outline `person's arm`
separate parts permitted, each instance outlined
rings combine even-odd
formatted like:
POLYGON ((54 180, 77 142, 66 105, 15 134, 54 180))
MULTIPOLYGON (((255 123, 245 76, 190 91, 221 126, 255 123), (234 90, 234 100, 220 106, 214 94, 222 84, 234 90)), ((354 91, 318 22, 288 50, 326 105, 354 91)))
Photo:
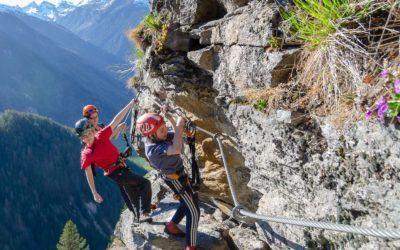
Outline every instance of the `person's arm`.
POLYGON ((97 193, 95 185, 93 173, 91 167, 87 167, 85 170, 85 172, 90 189, 93 195, 94 199, 97 203, 99 203, 103 202, 103 198, 97 193))
POLYGON ((172 143, 172 145, 168 147, 166 154, 169 155, 176 155, 181 154, 183 145, 183 132, 186 121, 184 118, 180 117, 179 117, 176 125, 174 137, 172 143))
POLYGON ((118 124, 114 131, 113 132, 110 138, 111 139, 117 139, 121 132, 126 133, 128 127, 126 123, 125 122, 118 124))
POLYGON ((173 127, 174 131, 176 130, 176 124, 175 120, 171 114, 169 112, 168 114, 169 107, 168 105, 164 105, 160 107, 161 112, 164 114, 165 118, 167 118, 173 127))
POLYGON ((109 125, 113 131, 117 126, 117 125, 121 123, 122 120, 130 109, 135 103, 133 99, 131 102, 130 102, 118 113, 116 115, 110 123, 109 125))
POLYGON ((174 131, 176 132, 177 125, 176 124, 175 120, 172 115, 168 114, 170 113, 165 113, 165 118, 167 118, 173 127, 174 131))

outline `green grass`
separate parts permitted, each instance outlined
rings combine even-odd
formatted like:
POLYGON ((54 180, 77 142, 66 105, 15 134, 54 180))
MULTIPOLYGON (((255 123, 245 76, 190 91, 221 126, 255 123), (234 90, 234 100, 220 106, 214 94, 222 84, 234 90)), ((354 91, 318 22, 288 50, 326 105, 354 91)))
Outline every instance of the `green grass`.
POLYGON ((391 97, 389 101, 388 102, 388 107, 387 116, 391 118, 396 118, 400 113, 400 94, 397 94, 393 92, 392 94, 391 92, 391 97))
POLYGON ((143 24, 145 27, 153 31, 161 31, 164 23, 161 16, 156 13, 154 14, 150 14, 144 17, 143 24))
POLYGON ((269 44, 271 48, 272 48, 276 49, 281 48, 283 40, 282 42, 282 38, 276 36, 272 36, 268 41, 269 44))
POLYGON ((282 16, 289 24, 291 33, 296 38, 310 42, 313 47, 321 45, 328 39, 329 35, 334 33, 342 27, 361 19, 367 15, 370 4, 364 5, 361 9, 355 5, 350 5, 348 0, 293 0, 294 4, 293 8, 286 10, 281 8, 280 12, 282 16))
POLYGON ((254 108, 260 111, 265 111, 268 106, 268 104, 266 100, 260 100, 262 99, 258 100, 253 104, 253 106, 254 108))

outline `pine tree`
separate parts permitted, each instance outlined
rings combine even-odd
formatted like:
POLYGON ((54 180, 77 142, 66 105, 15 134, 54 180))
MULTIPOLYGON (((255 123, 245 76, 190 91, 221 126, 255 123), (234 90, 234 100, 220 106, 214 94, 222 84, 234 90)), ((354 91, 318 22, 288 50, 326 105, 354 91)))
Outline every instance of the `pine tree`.
POLYGON ((59 241, 57 244, 57 250, 89 250, 89 246, 87 244, 86 239, 80 236, 76 225, 70 220, 68 220, 65 225, 59 241))

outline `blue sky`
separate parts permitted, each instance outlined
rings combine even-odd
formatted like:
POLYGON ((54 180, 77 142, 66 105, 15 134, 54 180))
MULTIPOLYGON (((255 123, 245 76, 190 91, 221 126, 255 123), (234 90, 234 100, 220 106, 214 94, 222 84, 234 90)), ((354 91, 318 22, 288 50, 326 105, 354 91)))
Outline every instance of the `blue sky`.
MULTIPOLYGON (((17 5, 21 6, 25 6, 31 2, 33 2, 33 0, 0 0, 0 4, 4 4, 13 6, 17 5)), ((47 0, 47 2, 50 2, 54 4, 57 4, 62 1, 60 0, 47 0)), ((68 0, 68 2, 77 3, 81 2, 83 0, 68 0)), ((40 0, 35 0, 35 2, 39 4, 44 1, 40 0)))

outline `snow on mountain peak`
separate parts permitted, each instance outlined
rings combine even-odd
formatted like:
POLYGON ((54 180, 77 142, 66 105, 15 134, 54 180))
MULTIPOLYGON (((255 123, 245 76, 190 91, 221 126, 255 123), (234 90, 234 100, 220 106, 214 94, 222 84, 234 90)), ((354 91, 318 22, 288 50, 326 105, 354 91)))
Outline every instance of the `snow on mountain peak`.
POLYGON ((29 15, 33 16, 49 21, 53 21, 56 17, 58 15, 54 14, 57 12, 56 9, 55 5, 49 2, 45 1, 44 1, 39 5, 34 2, 34 1, 22 8, 21 7, 22 12, 23 12, 29 15))
POLYGON ((29 8, 27 11, 26 9, 26 13, 31 14, 35 14, 39 11, 37 10, 39 9, 33 7, 29 8))
MULTIPOLYGON (((14 12, 16 13, 21 12, 26 14, 32 16, 48 21, 56 21, 59 17, 63 17, 67 15, 76 9, 87 5, 91 5, 94 9, 98 10, 103 11, 109 8, 116 0, 81 0, 78 4, 74 4, 74 3, 68 0, 62 0, 56 5, 46 1, 41 2, 39 5, 34 1, 28 4, 24 7, 15 6, 11 6, 0 4, 0 11, 10 12, 14 12)), ((149 0, 130 0, 137 4, 143 4, 147 5, 149 0)))

